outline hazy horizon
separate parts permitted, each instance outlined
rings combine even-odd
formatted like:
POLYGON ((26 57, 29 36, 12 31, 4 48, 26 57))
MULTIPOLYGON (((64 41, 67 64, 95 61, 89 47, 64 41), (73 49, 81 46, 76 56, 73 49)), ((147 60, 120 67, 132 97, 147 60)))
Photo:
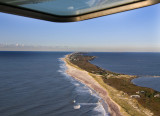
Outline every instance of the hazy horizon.
POLYGON ((66 23, 57 23, 40 20, 13 15, 4 13, 0 13, 0 51, 72 51, 79 52, 77 51, 96 52, 160 52, 160 13, 159 15, 160 8, 160 4, 147 7, 116 14, 78 22, 66 23))

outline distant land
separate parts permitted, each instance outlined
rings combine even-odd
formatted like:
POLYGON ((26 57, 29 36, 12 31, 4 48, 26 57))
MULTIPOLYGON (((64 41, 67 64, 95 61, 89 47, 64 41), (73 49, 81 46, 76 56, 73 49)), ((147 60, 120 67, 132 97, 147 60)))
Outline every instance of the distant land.
POLYGON ((68 71, 68 74, 85 84, 92 88, 93 89, 108 103, 111 115, 122 115, 127 116, 125 115, 133 116, 131 115, 140 116, 158 116, 160 113, 160 92, 154 90, 150 88, 142 87, 134 85, 131 81, 133 79, 138 77, 136 76, 128 75, 116 73, 109 71, 103 69, 97 66, 90 63, 90 61, 94 59, 97 56, 88 56, 87 54, 81 53, 74 53, 67 55, 64 59, 64 60, 66 64, 69 69, 68 70, 72 70, 69 67, 75 68, 74 70, 70 71, 68 71), (85 70, 88 74, 89 75, 84 77, 86 78, 82 78, 81 76, 77 76, 84 73, 85 70), (74 71, 77 70, 82 71, 77 74, 76 73, 78 72, 74 71), (95 83, 91 81, 92 79, 96 81, 95 83), (95 84, 97 81, 99 85, 95 84), (104 87, 105 91, 103 89, 104 87), (92 78, 89 77, 91 76, 92 78))

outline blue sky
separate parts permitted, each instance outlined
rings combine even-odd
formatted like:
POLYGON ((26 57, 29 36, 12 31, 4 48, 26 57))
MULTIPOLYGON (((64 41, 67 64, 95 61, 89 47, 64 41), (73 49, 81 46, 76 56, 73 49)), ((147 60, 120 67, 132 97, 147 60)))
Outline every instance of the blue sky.
POLYGON ((125 12, 97 18, 78 22, 66 23, 57 23, 40 20, 18 16, 4 13, 0 13, 0 51, 9 50, 20 51, 18 50, 27 51, 85 51, 89 51, 124 52, 128 52, 132 51, 137 52, 144 52, 142 51, 151 52, 160 52, 160 4, 151 6, 126 12, 125 12))

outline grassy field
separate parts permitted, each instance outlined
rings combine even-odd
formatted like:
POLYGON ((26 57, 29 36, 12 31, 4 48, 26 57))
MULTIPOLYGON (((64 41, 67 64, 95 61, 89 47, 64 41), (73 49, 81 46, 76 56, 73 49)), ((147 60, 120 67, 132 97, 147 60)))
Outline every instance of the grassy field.
POLYGON ((68 58, 69 62, 81 69, 85 70, 100 84, 106 89, 111 97, 115 102, 121 106, 123 112, 126 112, 126 116, 128 114, 132 116, 144 116, 148 115, 149 116, 153 115, 156 116, 160 116, 160 92, 158 92, 154 90, 149 88, 141 87, 135 85, 130 81, 134 78, 136 78, 136 76, 121 74, 116 73, 105 70, 101 68, 90 63, 89 61, 93 60, 96 57, 94 56, 88 56, 84 54, 80 53, 75 53, 68 56, 68 58))

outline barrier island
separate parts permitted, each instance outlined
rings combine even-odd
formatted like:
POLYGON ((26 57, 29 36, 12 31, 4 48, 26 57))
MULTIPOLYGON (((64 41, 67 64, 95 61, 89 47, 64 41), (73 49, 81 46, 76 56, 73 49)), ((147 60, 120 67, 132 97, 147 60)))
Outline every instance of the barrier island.
POLYGON ((68 69, 67 68, 67 73, 71 76, 83 83, 97 92, 102 99, 108 104, 108 109, 110 113, 111 116, 160 116, 160 92, 154 90, 150 88, 142 87, 134 85, 131 81, 132 79, 137 78, 137 77, 138 76, 115 73, 107 70, 101 68, 89 62, 97 57, 95 56, 90 56, 84 53, 71 53, 73 54, 66 55, 63 59, 65 62, 68 69))

